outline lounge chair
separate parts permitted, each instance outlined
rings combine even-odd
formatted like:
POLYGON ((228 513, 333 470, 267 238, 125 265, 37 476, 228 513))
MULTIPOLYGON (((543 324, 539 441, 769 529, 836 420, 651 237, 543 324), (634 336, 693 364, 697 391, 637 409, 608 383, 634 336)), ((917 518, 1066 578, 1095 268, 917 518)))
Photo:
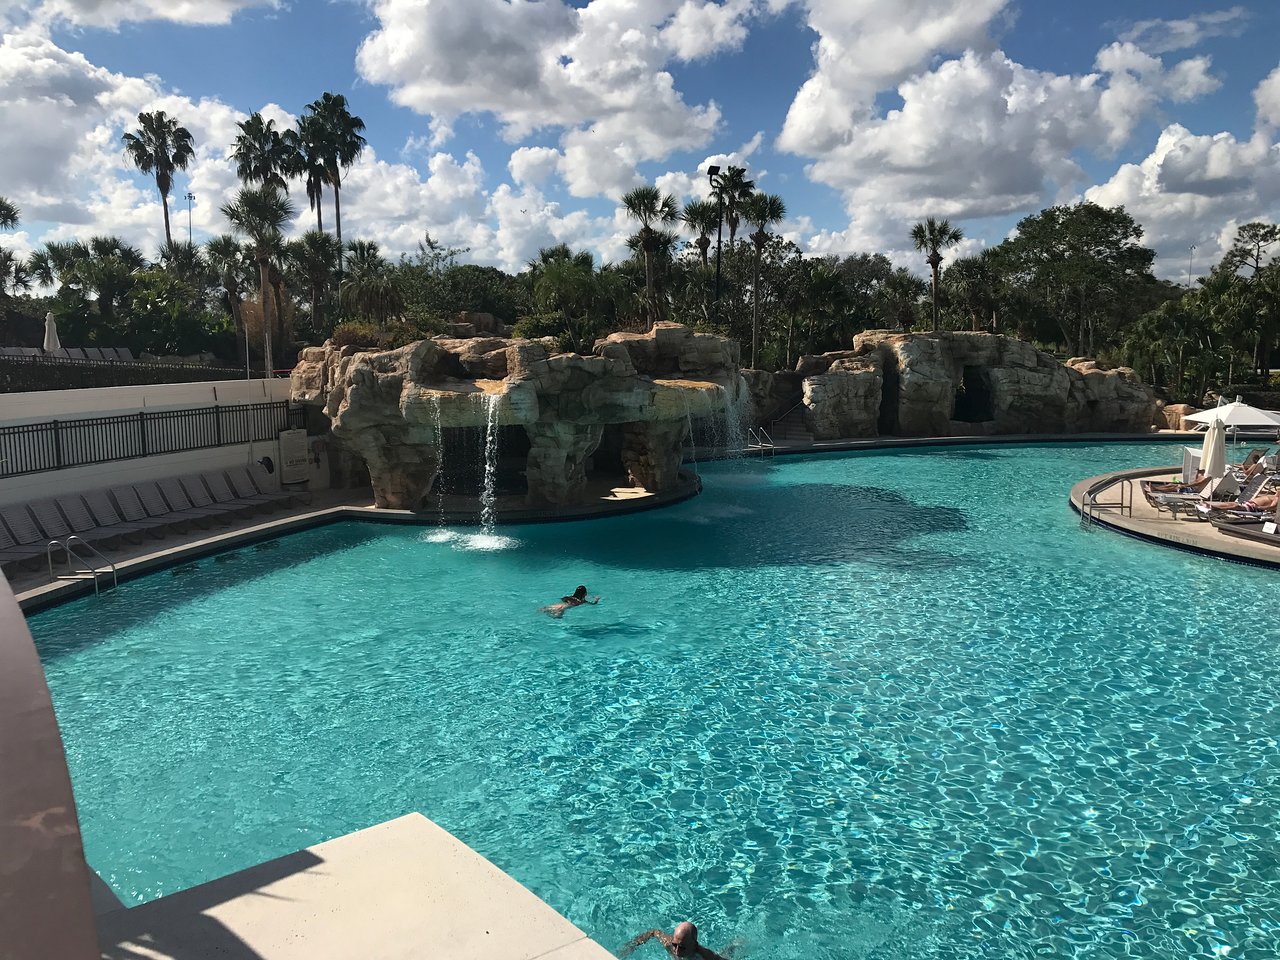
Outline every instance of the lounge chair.
POLYGON ((206 511, 174 508, 168 503, 155 482, 146 482, 132 487, 148 516, 156 518, 167 518, 194 523, 202 527, 209 527, 213 519, 226 520, 223 516, 206 511))
POLYGON ((65 353, 67 358, 81 360, 86 359, 83 348, 65 348, 65 353))
POLYGON ((33 543, 29 544, 19 543, 11 533, 5 523, 0 522, 0 569, 4 570, 6 576, 11 576, 22 565, 35 569, 40 567, 46 556, 47 546, 33 543))
POLYGON ((283 506, 292 504, 296 499, 295 495, 287 492, 278 492, 256 486, 248 469, 244 467, 240 467, 227 471, 227 477, 238 498, 249 499, 255 497, 261 497, 283 506))
POLYGON ((1214 498, 1221 499, 1235 495, 1239 489, 1238 483, 1230 473, 1211 481, 1198 493, 1175 493, 1155 491, 1149 481, 1140 481, 1139 486, 1147 502, 1159 512, 1168 512, 1176 517, 1180 514, 1194 516, 1198 506, 1207 503, 1214 498))
POLYGON ((110 493, 125 520, 140 524, 152 524, 159 530, 171 528, 181 530, 196 522, 196 518, 178 515, 163 509, 164 505, 156 490, 155 497, 160 500, 160 511, 153 515, 145 506, 136 488, 126 485, 111 488, 110 493))
POLYGON ((76 530, 62 514, 56 502, 51 499, 31 502, 28 507, 42 531, 47 542, 58 540, 66 542, 67 538, 74 535, 83 541, 97 547, 110 546, 118 543, 123 534, 101 530, 91 525, 85 530, 76 530))
POLYGON ((187 495, 193 507, 197 509, 206 509, 219 510, 229 515, 245 515, 255 509, 254 505, 229 502, 216 502, 200 477, 195 475, 178 478, 181 488, 187 495))
POLYGON ((92 347, 83 347, 85 358, 89 360, 100 361, 104 359, 100 348, 92 347))
POLYGON ((117 527, 142 533, 158 538, 163 538, 165 529, 172 525, 168 521, 147 517, 140 503, 137 504, 137 519, 125 520, 111 500, 107 490, 96 490, 84 495, 84 502, 97 524, 102 527, 117 527))
MULTIPOLYGON (((189 512, 201 517, 226 525, 230 523, 229 511, 220 508, 198 507, 192 503, 177 478, 170 477, 158 481, 155 485, 173 513, 189 512)), ((145 495, 143 501, 146 506, 145 495)))
POLYGON ((57 497, 56 504, 72 530, 83 539, 89 531, 93 531, 105 536, 113 536, 120 541, 129 539, 135 542, 140 542, 145 529, 135 525, 118 522, 114 523, 101 523, 91 513, 82 497, 77 496, 57 497))
POLYGON ((242 506, 246 508, 268 512, 274 509, 283 502, 257 493, 251 496, 243 497, 238 497, 229 484, 226 477, 223 473, 215 471, 203 474, 202 479, 212 495, 215 502, 225 504, 242 506))

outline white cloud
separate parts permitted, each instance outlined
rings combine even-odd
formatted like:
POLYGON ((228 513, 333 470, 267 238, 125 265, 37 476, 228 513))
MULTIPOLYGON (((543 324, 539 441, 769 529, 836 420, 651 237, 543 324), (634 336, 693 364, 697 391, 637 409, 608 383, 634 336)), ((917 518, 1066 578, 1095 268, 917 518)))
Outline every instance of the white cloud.
MULTIPOLYGON (((542 129, 561 132, 558 171, 573 197, 617 196, 638 182, 637 165, 705 144, 719 126, 720 112, 714 102, 687 104, 666 66, 675 61, 704 57, 742 44, 755 0, 645 0, 593 0, 580 10, 560 0, 542 2, 487 0, 450 4, 432 0, 374 0, 372 7, 380 25, 360 46, 356 63, 363 79, 391 87, 392 100, 430 117, 437 140, 446 135, 454 119, 465 114, 491 113, 513 142, 542 129)), ((543 153, 530 176, 546 172, 547 156, 543 153)))
POLYGON ((62 21, 80 26, 114 28, 126 22, 164 20, 178 23, 204 25, 227 24, 239 11, 257 7, 280 8, 280 0, 45 0, 35 10, 32 16, 36 22, 62 21))
POLYGON ((1245 30, 1250 15, 1248 9, 1238 5, 1228 9, 1200 14, 1182 19, 1150 19, 1137 22, 1120 34, 1120 39, 1157 54, 1195 47, 1207 39, 1219 36, 1239 36, 1245 30))
POLYGON ((1259 126, 1273 127, 1280 126, 1280 67, 1276 67, 1255 89, 1253 95, 1257 113, 1257 122, 1259 126))
POLYGON ((1143 241, 1160 253, 1157 269, 1173 279, 1184 275, 1189 246, 1196 244, 1195 261, 1207 266, 1219 260, 1233 239, 1236 225, 1254 220, 1276 220, 1280 212, 1280 146, 1261 133, 1243 142, 1226 132, 1210 136, 1196 135, 1177 123, 1164 128, 1152 152, 1138 164, 1123 164, 1109 181, 1086 190, 1084 198, 1106 206, 1123 205, 1147 231, 1143 241))
POLYGON ((926 66, 937 53, 989 48, 988 27, 1006 6, 1009 0, 970 0, 964 4, 946 0, 919 0, 906 11, 901 0, 805 0, 807 23, 820 37, 814 48, 815 70, 794 97, 778 142, 781 149, 800 154, 816 155, 850 140, 859 124, 869 118, 878 91, 892 88, 926 66))
POLYGON ((1187 58, 1168 71, 1161 60, 1144 52, 1132 43, 1114 43, 1100 50, 1095 61, 1096 68, 1108 76, 1108 83, 1099 100, 1099 111, 1109 127, 1107 139, 1110 146, 1118 147, 1126 143, 1138 122, 1150 113, 1163 98, 1176 102, 1190 102, 1218 89, 1220 81, 1208 73, 1211 60, 1207 57, 1187 58))

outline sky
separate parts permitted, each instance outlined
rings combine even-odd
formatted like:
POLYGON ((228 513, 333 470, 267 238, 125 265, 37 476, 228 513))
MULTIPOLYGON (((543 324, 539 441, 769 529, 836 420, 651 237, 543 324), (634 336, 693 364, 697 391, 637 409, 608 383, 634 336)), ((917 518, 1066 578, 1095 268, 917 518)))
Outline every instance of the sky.
MULTIPOLYGON (((781 196, 789 213, 779 231, 812 255, 882 252, 922 273, 928 268, 906 240, 912 223, 928 215, 948 218, 966 233, 954 256, 999 243, 1022 218, 1052 204, 1088 200, 1129 210, 1158 254, 1156 273, 1182 282, 1218 261, 1242 222, 1280 219, 1280 49, 1280 5, 1271 0, 1222 4, 1164 0, 698 0, 306 0, 0 0, 0 194, 19 204, 23 223, 0 242, 25 254, 52 240, 114 233, 154 256, 164 235, 155 183, 128 166, 120 141, 142 111, 164 110, 192 131, 197 157, 176 179, 170 200, 175 240, 190 230, 197 243, 229 229, 219 211, 239 187, 228 153, 240 122, 255 110, 287 127, 323 92, 343 93, 367 127, 368 149, 347 174, 342 193, 343 239, 375 239, 389 255, 413 251, 425 235, 466 251, 459 259, 517 271, 542 248, 561 241, 610 262, 627 257, 628 224, 617 201, 632 186, 653 182, 682 202, 708 194, 707 165, 743 165, 759 189, 781 196)), ((295 234, 316 224, 300 185, 294 185, 295 234)), ((332 197, 326 196, 325 225, 332 229, 332 197)))

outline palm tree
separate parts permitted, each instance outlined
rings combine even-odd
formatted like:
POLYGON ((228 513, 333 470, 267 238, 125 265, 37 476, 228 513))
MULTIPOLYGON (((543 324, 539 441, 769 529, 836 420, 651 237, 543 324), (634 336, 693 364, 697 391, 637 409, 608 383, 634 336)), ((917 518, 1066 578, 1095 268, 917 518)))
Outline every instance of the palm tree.
POLYGON ((165 270, 188 284, 196 291, 204 291, 211 283, 211 268, 201 247, 184 241, 179 241, 163 247, 160 252, 159 265, 165 270))
POLYGON ((344 310, 354 311, 362 318, 376 323, 380 329, 384 329, 389 318, 404 309, 404 297, 396 277, 391 271, 389 262, 381 255, 378 243, 370 241, 353 241, 348 245, 350 274, 341 284, 340 302, 344 310))
POLYGON ((240 190, 233 202, 223 205, 221 211, 236 232, 247 239, 258 267, 264 342, 264 361, 266 376, 270 377, 274 363, 268 302, 272 292, 271 275, 272 259, 281 240, 283 227, 292 220, 296 212, 289 198, 271 187, 245 187, 240 190))
POLYGON ((317 230, 323 231, 322 214, 322 203, 323 189, 328 180, 324 144, 324 131, 319 117, 313 113, 299 117, 295 129, 283 132, 282 136, 291 153, 291 176, 303 178, 310 208, 315 211, 317 219, 317 230))
POLYGON ((333 188, 334 196, 336 236, 340 248, 339 263, 339 275, 343 272, 340 193, 342 171, 349 169, 364 149, 366 142, 361 133, 365 128, 364 122, 350 113, 345 96, 327 92, 307 107, 315 125, 314 138, 324 162, 325 182, 333 188))
POLYGON ((939 281, 939 267, 943 258, 940 251, 953 246, 963 240, 963 234, 960 229, 951 225, 948 219, 937 220, 930 215, 922 222, 915 223, 911 231, 910 237, 916 249, 920 251, 927 251, 926 261, 930 266, 932 274, 932 328, 935 333, 939 330, 938 295, 939 281))
POLYGON ((704 268, 709 266, 710 233, 718 228, 720 217, 720 211, 718 203, 708 200, 694 200, 686 204, 679 219, 697 236, 694 242, 699 251, 701 260, 704 268))
POLYGON ((337 243, 333 236, 320 230, 306 232, 300 239, 289 242, 286 248, 288 263, 296 274, 305 280, 310 290, 311 304, 311 326, 318 334, 325 331, 323 313, 324 295, 332 282, 333 274, 338 256, 337 243))
POLYGON ((167 199, 172 187, 174 170, 185 170, 194 156, 193 140, 189 131, 160 110, 138 114, 139 127, 136 131, 123 134, 122 139, 127 154, 133 163, 142 173, 153 175, 162 200, 166 244, 171 244, 170 219, 167 199))
POLYGON ((747 198, 754 190, 754 182, 745 178, 745 168, 729 166, 726 171, 719 179, 718 186, 713 187, 712 193, 723 205, 725 222, 730 232, 730 249, 732 249, 741 218, 741 209, 747 198))
POLYGON ((0 301, 4 301, 21 291, 28 291, 32 284, 32 274, 26 262, 12 251, 6 248, 0 247, 0 301))
POLYGON ((11 201, 4 197, 0 196, 0 229, 10 230, 16 227, 20 221, 20 213, 18 207, 11 201))
POLYGON ((237 238, 229 234, 223 234, 208 241, 205 248, 206 258, 219 277, 237 333, 237 351, 248 367, 248 347, 245 335, 245 326, 240 308, 242 300, 242 277, 250 263, 243 246, 237 238))
POLYGON ((786 211, 784 202, 779 196, 771 194, 753 193, 747 199, 743 207, 743 214, 747 221, 757 228, 750 236, 755 248, 754 275, 752 297, 752 336, 751 369, 756 367, 759 328, 758 319, 760 270, 763 250, 769 238, 768 228, 777 225, 785 219, 786 211))
POLYGON ((248 119, 237 124, 240 132, 236 135, 230 156, 236 163, 237 176, 245 184, 272 187, 283 193, 287 191, 286 174, 295 168, 292 149, 275 126, 274 121, 263 117, 261 113, 255 111, 248 119))
POLYGON ((655 256, 664 242, 654 227, 674 224, 678 219, 678 204, 674 196, 661 194, 657 187, 644 185, 634 188, 622 197, 621 202, 627 216, 642 224, 638 236, 638 242, 644 256, 646 287, 650 323, 656 322, 661 316, 656 299, 656 286, 654 268, 655 256))

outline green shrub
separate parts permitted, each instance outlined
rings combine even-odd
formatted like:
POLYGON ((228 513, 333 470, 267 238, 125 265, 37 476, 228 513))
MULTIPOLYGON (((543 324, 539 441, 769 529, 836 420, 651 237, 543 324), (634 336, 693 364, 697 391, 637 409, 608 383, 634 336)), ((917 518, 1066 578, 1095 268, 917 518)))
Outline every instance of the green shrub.
POLYGON ((555 338, 559 350, 568 351, 571 341, 562 316, 557 313, 541 313, 520 317, 512 328, 512 337, 518 339, 537 339, 548 337, 555 338))
POLYGON ((374 324, 357 321, 349 321, 338 324, 335 328, 330 338, 336 347, 354 346, 376 349, 387 349, 391 341, 387 334, 379 330, 374 324))

